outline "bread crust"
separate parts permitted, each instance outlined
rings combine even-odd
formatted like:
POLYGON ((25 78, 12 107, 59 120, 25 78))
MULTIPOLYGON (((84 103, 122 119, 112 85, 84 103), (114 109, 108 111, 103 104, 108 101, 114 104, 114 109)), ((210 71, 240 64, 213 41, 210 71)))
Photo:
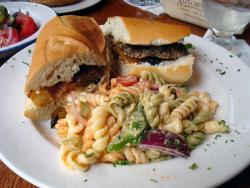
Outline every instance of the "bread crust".
POLYGON ((105 35, 112 35, 115 42, 120 42, 128 44, 137 45, 157 45, 170 44, 178 41, 191 34, 190 28, 182 25, 177 25, 165 23, 157 21, 148 20, 140 18, 125 17, 115 16, 117 17, 112 17, 107 20, 102 29, 105 35), (121 34, 116 34, 119 33, 121 34))
POLYGON ((80 0, 28 0, 31 2, 38 3, 53 7, 56 6, 63 6, 73 4, 78 2, 80 0))
POLYGON ((25 89, 26 94, 32 90, 36 90, 42 87, 46 86, 50 86, 56 84, 53 82, 49 82, 49 78, 55 69, 56 70, 61 63, 61 62, 66 61, 74 57, 77 59, 87 59, 88 57, 92 57, 93 61, 81 61, 77 64, 73 65, 66 64, 62 66, 72 66, 72 72, 68 76, 60 75, 59 81, 70 81, 75 73, 79 70, 80 64, 93 65, 98 66, 102 66, 106 64, 105 45, 105 40, 101 30, 98 25, 93 18, 78 16, 63 16, 61 17, 55 17, 44 26, 37 39, 34 51, 33 52, 31 67, 30 67, 26 82, 25 89), (48 79, 48 81, 44 80, 48 79))

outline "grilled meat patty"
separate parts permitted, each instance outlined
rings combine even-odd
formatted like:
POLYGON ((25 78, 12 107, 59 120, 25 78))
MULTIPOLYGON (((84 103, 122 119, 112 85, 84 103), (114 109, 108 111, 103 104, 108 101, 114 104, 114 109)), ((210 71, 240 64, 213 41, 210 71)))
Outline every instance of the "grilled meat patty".
POLYGON ((115 47, 119 48, 126 56, 138 59, 151 58, 157 58, 158 60, 163 59, 160 61, 165 60, 174 60, 178 59, 178 58, 189 54, 188 50, 186 49, 184 44, 175 42, 177 43, 175 43, 166 45, 156 46, 151 45, 147 46, 139 45, 132 45, 119 43, 115 44, 115 47))
POLYGON ((88 85, 89 83, 93 83, 97 84, 101 79, 103 75, 104 72, 103 67, 91 66, 81 65, 80 70, 79 72, 74 75, 73 81, 78 84, 78 85, 83 87, 88 85))

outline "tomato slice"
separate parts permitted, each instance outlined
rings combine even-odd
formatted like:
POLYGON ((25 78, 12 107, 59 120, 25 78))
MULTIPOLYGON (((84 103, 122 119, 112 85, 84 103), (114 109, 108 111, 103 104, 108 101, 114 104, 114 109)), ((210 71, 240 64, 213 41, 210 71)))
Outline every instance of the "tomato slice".
POLYGON ((8 27, 2 30, 0 30, 0 47, 4 47, 18 42, 19 40, 19 38, 18 33, 16 29, 11 27, 8 27))
POLYGON ((33 19, 28 15, 22 13, 18 13, 15 18, 15 19, 14 23, 16 28, 18 29, 20 38, 21 40, 26 38, 30 36, 34 33, 36 32, 37 28, 37 27, 33 19))
POLYGON ((121 76, 117 77, 117 84, 120 84, 124 86, 129 86, 133 85, 138 82, 138 78, 136 76, 130 75, 126 75, 128 76, 121 76))

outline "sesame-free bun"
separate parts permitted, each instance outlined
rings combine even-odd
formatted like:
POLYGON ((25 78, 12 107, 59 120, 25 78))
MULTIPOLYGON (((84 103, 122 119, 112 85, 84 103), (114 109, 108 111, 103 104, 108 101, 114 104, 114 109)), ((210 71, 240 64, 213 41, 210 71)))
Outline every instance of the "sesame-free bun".
POLYGON ((159 45, 170 44, 178 41, 189 35, 191 31, 188 27, 184 26, 165 23, 138 18, 126 17, 114 16, 116 17, 110 17, 105 23, 102 27, 102 31, 103 31, 105 35, 111 35, 115 42, 119 42, 127 44, 136 45, 159 45))
POLYGON ((26 94, 33 90, 38 90, 46 86, 52 86, 59 82, 67 82, 71 81, 75 73, 79 71, 82 64, 93 66, 102 66, 106 64, 105 55, 105 40, 101 30, 93 18, 78 16, 63 16, 54 18, 46 24, 38 36, 32 58, 32 61, 26 82, 25 89, 26 94))
POLYGON ((169 83, 182 84, 186 82, 191 78, 193 71, 194 56, 190 54, 191 55, 184 56, 176 60, 170 61, 164 61, 162 62, 158 65, 153 65, 155 66, 145 63, 138 64, 136 63, 126 63, 122 62, 118 65, 120 65, 120 73, 123 75, 128 75, 128 74, 137 76, 139 77, 143 71, 148 71, 156 73, 164 77, 167 82, 169 83))
POLYGON ((63 6, 77 3, 79 0, 28 0, 31 2, 42 4, 52 7, 61 6, 63 6))
MULTIPOLYGON (((105 67, 107 64, 106 56, 105 41, 103 34, 99 26, 93 18, 80 16, 62 16, 60 17, 56 17, 47 23, 41 31, 37 39, 32 57, 32 62, 28 74, 24 90, 27 96, 32 91, 38 91, 42 88, 52 86, 60 82, 68 82, 72 81, 73 77, 80 69, 80 65, 99 66, 105 67)), ((42 106, 37 106, 31 99, 27 97, 24 114, 27 117, 33 120, 41 120, 50 118, 54 110, 65 103, 65 99, 63 98, 59 101, 51 101, 53 102, 42 106)), ((109 72, 105 71, 103 77, 108 76, 109 72)))

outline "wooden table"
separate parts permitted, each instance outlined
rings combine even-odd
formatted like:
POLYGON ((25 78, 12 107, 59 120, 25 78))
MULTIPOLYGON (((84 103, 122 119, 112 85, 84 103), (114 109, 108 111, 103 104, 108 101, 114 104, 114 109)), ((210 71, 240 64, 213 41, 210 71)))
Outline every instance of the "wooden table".
MULTIPOLYGON (((145 12, 134 7, 128 5, 121 0, 105 0, 99 4, 86 10, 84 10, 72 13, 72 14, 83 15, 93 16, 99 24, 103 24, 106 21, 107 17, 119 15, 122 16, 129 16, 140 17, 159 20, 164 22, 180 24, 190 26, 192 33, 199 36, 203 36, 206 31, 206 29, 187 23, 174 19, 170 17, 165 14, 161 14, 160 16, 156 16, 152 14, 145 12)), ((0 161, 0 188, 7 188, 11 187, 12 188, 16 187, 27 188, 34 188, 35 186, 29 183, 18 176, 14 173, 8 168, 0 161)), ((250 167, 249 167, 236 177, 231 180, 220 186, 220 188, 230 188, 228 187, 237 188, 250 188, 250 167)), ((243 39, 247 41, 250 46, 250 27, 244 33, 244 34, 238 37, 243 39)))

